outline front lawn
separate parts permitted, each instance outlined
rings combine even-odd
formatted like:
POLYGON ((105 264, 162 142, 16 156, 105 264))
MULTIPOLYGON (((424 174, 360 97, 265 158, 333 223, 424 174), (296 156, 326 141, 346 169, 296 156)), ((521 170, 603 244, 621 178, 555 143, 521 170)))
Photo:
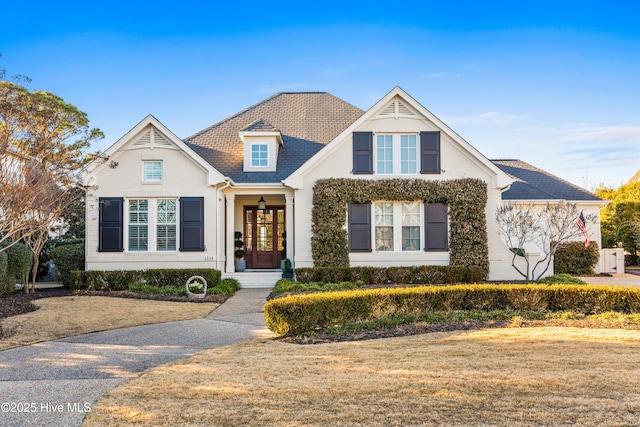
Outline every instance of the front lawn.
POLYGON ((108 392, 93 406, 83 425, 90 426, 130 425, 153 426, 163 425, 218 426, 254 425, 267 426, 394 426, 417 425, 478 426, 483 425, 512 426, 553 425, 610 426, 637 425, 640 415, 640 330, 580 329, 568 327, 546 327, 524 328, 509 328, 433 333, 408 337, 317 345, 294 345, 275 340, 255 340, 231 346, 205 351, 184 360, 157 368, 108 392))

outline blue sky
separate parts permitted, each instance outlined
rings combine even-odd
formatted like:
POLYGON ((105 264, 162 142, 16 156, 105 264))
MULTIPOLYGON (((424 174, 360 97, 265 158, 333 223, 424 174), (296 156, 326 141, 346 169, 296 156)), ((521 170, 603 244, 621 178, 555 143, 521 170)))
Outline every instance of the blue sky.
POLYGON ((33 80, 28 88, 54 92, 87 113, 92 125, 103 130, 107 136, 94 149, 105 150, 148 114, 152 114, 182 139, 280 91, 327 91, 365 110, 398 85, 489 158, 518 158, 590 190, 601 184, 614 188, 626 182, 640 167, 640 2, 549 1, 525 2, 505 1, 399 2, 323 1, 305 7, 305 2, 136 1, 44 2, 36 0, 19 7, 15 2, 2 8, 12 16, 0 25, 0 64, 10 74, 25 74, 33 80))

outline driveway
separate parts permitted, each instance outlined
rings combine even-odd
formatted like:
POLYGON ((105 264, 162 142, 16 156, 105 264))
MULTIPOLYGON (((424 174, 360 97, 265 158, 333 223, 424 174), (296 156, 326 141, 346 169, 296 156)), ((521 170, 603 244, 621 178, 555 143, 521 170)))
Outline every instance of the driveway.
POLYGON ((609 277, 607 276, 595 276, 579 277, 587 283, 592 284, 615 285, 640 287, 640 275, 627 273, 621 273, 619 274, 614 274, 609 277))
POLYGON ((271 289, 241 289, 206 318, 114 330, 83 335, 11 349, 0 352, 0 426, 6 427, 21 426, 80 426, 86 413, 100 396, 128 379, 135 377, 149 369, 177 360, 206 349, 228 345, 252 338, 265 338, 273 336, 266 328, 261 310, 271 289))

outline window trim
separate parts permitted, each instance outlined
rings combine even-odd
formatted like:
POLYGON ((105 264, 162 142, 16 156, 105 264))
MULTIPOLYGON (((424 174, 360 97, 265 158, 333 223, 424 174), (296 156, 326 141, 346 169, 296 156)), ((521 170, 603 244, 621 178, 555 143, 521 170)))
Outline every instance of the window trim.
POLYGON ((179 198, 175 197, 126 197, 124 205, 124 215, 123 231, 124 229, 123 244, 124 252, 129 253, 176 253, 179 251, 180 233, 180 225, 179 198), (161 200, 174 200, 176 205, 175 220, 176 233, 174 249, 158 250, 158 205, 161 200), (147 248, 138 250, 130 248, 130 228, 132 225, 130 216, 131 210, 131 201, 147 200, 147 248))
POLYGON ((163 182, 164 176, 164 165, 162 160, 143 160, 142 171, 142 182, 146 184, 158 184, 163 182), (158 170, 147 170, 147 166, 153 164, 159 164, 159 179, 154 177, 158 170))
POLYGON ((375 133, 373 152, 373 163, 375 167, 374 173, 377 175, 390 176, 415 176, 420 175, 421 164, 420 163, 420 139, 418 133, 404 132, 400 133, 386 132, 375 133), (392 169, 391 173, 383 172, 379 171, 378 142, 380 137, 387 137, 391 135, 392 160, 391 158, 392 169), (415 172, 405 173, 402 172, 402 136, 413 137, 414 139, 414 152, 415 172))
POLYGON ((269 167, 270 160, 269 151, 269 144, 262 142, 255 142, 250 144, 250 167, 253 168, 260 168, 260 169, 269 167), (254 154, 265 154, 265 157, 260 156, 255 159, 254 154), (265 164, 254 164, 256 161, 260 163, 264 160, 265 164), (258 148, 258 150, 254 151, 254 148, 258 148), (264 147, 264 150, 261 149, 264 147))
POLYGON ((371 239, 373 252, 380 253, 420 253, 425 242, 424 231, 425 220, 424 205, 422 201, 413 200, 399 201, 378 200, 371 203, 372 207, 371 219, 372 223, 371 239), (376 204, 392 204, 393 250, 378 250, 376 240, 376 228, 378 227, 376 223, 376 204), (419 244, 417 248, 412 250, 403 250, 403 241, 402 233, 403 229, 402 218, 402 212, 404 204, 417 204, 420 216, 418 225, 419 229, 419 244))

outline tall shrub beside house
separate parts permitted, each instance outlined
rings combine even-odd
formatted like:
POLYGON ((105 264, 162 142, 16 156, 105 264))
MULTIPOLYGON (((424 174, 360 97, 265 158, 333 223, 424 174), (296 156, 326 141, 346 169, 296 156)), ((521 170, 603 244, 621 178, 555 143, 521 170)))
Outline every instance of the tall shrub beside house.
POLYGON ((51 252, 51 259, 53 260, 56 270, 56 275, 63 285, 67 288, 71 287, 71 271, 76 270, 84 270, 85 264, 85 258, 84 243, 77 243, 55 247, 51 252))
POLYGON ((564 273, 578 275, 590 275, 595 274, 595 266, 599 260, 599 248, 597 242, 591 242, 586 249, 583 242, 573 242, 562 246, 556 253, 554 257, 554 270, 555 274, 560 274, 564 273))

